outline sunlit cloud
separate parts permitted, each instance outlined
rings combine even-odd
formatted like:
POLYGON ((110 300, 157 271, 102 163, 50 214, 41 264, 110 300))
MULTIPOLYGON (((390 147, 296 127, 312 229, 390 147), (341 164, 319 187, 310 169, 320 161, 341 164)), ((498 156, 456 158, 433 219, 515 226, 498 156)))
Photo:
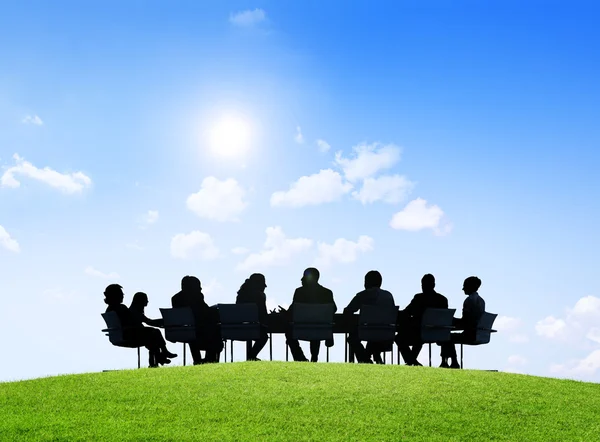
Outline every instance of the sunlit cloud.
POLYGON ((316 174, 299 178, 296 182, 292 183, 288 191, 279 191, 272 194, 270 202, 272 206, 291 207, 296 208, 309 205, 317 205, 331 202, 339 200, 342 196, 350 191, 352 187, 351 183, 344 182, 340 174, 330 169, 325 169, 316 174))
POLYGON ((249 205, 245 200, 246 191, 235 179, 231 178, 224 180, 219 180, 212 176, 204 179, 201 185, 201 189, 188 197, 186 203, 188 208, 198 216, 202 218, 212 219, 218 221, 239 221, 238 215, 249 205))
POLYGON ((436 205, 428 205, 426 200, 418 198, 407 204, 403 210, 393 215, 390 225, 393 229, 412 231, 418 231, 424 229, 432 229, 436 235, 442 235, 450 232, 452 228, 451 224, 444 222, 444 212, 436 205))
POLYGON ((257 8, 253 10, 248 10, 242 11, 235 13, 230 14, 229 22, 236 26, 243 27, 249 27, 254 26, 266 20, 266 12, 262 9, 257 8))
POLYGON ((41 118, 37 115, 27 115, 21 120, 23 124, 30 124, 40 126, 44 124, 41 118))
POLYGON ((18 242, 13 238, 10 235, 3 226, 0 225, 0 246, 5 249, 9 251, 17 253, 20 252, 20 247, 18 242))
POLYGON ((198 259, 208 261, 216 259, 220 254, 219 250, 215 245, 210 235, 204 232, 197 231, 193 231, 188 234, 178 234, 173 237, 171 241, 170 249, 172 257, 180 259, 198 259))

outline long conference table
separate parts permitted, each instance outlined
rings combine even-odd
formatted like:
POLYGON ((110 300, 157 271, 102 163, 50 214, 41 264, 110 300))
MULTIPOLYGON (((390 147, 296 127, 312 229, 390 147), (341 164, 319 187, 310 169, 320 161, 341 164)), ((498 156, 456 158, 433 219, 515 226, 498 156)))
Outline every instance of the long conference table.
MULTIPOLYGON (((354 362, 355 358, 354 352, 351 351, 346 341, 347 334, 355 330, 358 324, 359 314, 351 314, 335 313, 333 320, 333 334, 344 334, 345 357, 345 361, 354 362)), ((269 313, 267 322, 269 334, 285 334, 289 329, 289 316, 284 313, 269 313)), ((247 341, 246 346, 246 356, 247 356, 252 343, 247 341)), ((269 339, 270 354, 272 354, 272 340, 269 339)))

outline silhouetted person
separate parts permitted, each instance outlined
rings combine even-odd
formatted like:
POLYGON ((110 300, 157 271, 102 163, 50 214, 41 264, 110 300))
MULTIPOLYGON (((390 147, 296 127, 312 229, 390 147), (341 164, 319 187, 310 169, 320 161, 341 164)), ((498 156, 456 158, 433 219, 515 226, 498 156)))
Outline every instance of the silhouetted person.
POLYGON ((144 327, 138 313, 133 312, 123 304, 124 294, 120 285, 116 284, 112 284, 106 287, 104 294, 105 298, 104 302, 108 305, 106 312, 112 311, 116 312, 123 328, 123 336, 125 340, 130 340, 139 343, 147 348, 149 352, 149 362, 151 367, 155 367, 159 364, 168 364, 171 362, 169 358, 173 358, 178 355, 169 352, 166 347, 166 343, 161 333, 158 329, 148 327, 144 327))
POLYGON ((448 368, 460 368, 457 358, 455 343, 473 343, 476 338, 476 331, 478 322, 485 311, 485 301, 479 296, 478 291, 481 285, 481 281, 478 277, 472 276, 464 280, 462 289, 467 297, 463 303, 462 318, 454 318, 453 325, 458 329, 464 330, 462 333, 451 333, 451 342, 441 344, 441 354, 442 362, 440 367, 448 368), (452 361, 448 367, 448 359, 452 361))
POLYGON ((421 322, 424 311, 428 308, 448 309, 448 301, 446 297, 438 293, 434 290, 435 286, 435 280, 434 276, 430 274, 426 274, 422 278, 421 282, 422 292, 415 295, 410 303, 404 310, 400 311, 398 320, 399 332, 395 339, 404 360, 407 365, 422 365, 416 360, 422 348, 423 344, 421 340, 421 322), (408 347, 412 344, 412 350, 408 347))
POLYGON ((236 304, 251 303, 256 304, 258 308, 259 320, 261 324, 261 331, 259 340, 255 341, 247 356, 247 360, 259 360, 257 356, 266 344, 268 340, 267 326, 268 316, 266 304, 266 296, 264 291, 267 286, 264 275, 256 273, 250 276, 242 285, 237 293, 236 304))
POLYGON ((133 297, 129 309, 134 316, 138 322, 143 323, 155 327, 164 327, 164 321, 162 318, 158 319, 150 319, 145 316, 145 308, 149 303, 147 294, 143 292, 136 292, 133 297))
POLYGON ((218 311, 208 306, 204 300, 201 284, 199 279, 193 276, 185 276, 181 282, 181 291, 176 294, 172 297, 172 308, 191 307, 195 319, 197 336, 197 341, 189 343, 190 349, 194 363, 199 364, 206 362, 218 362, 220 353, 223 348, 220 331, 218 311), (200 349, 206 349, 205 359, 201 358, 200 349))
MULTIPOLYGON (((381 289, 382 281, 382 275, 377 271, 372 270, 365 275, 364 282, 364 290, 356 294, 349 304, 344 310, 344 314, 352 314, 358 311, 365 305, 394 308, 395 304, 392 294, 388 291, 381 289)), ((359 363, 372 363, 371 356, 372 354, 376 363, 383 364, 380 353, 390 344, 377 342, 367 344, 367 349, 364 348, 358 336, 358 330, 354 330, 349 335, 347 340, 351 350, 356 356, 359 363)))
MULTIPOLYGON (((334 312, 338 310, 333 298, 333 294, 331 290, 322 286, 318 282, 320 275, 319 271, 315 268, 307 268, 304 272, 302 279, 301 277, 302 286, 296 289, 293 297, 293 301, 288 311, 290 320, 292 320, 294 304, 298 303, 311 304, 333 304, 334 312)), ((308 361, 299 344, 298 340, 292 338, 291 331, 287 331, 286 336, 288 345, 295 361, 308 361)), ((311 361, 317 363, 320 347, 320 341, 310 341, 311 361)))

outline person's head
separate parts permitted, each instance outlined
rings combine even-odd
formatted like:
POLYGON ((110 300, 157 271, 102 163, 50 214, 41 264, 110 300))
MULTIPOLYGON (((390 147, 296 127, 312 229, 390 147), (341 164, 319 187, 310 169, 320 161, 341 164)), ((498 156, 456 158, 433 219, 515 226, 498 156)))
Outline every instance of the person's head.
POLYGON ((320 275, 319 271, 315 268, 308 268, 304 271, 302 279, 301 280, 302 284, 305 285, 317 284, 319 279, 320 275))
POLYGON ((253 287, 260 290, 264 290, 267 287, 264 275, 259 273, 253 273, 248 279, 252 286, 253 287))
POLYGON ((382 284, 382 276, 379 271, 374 270, 370 270, 372 271, 367 272, 364 279, 364 285, 365 289, 376 288, 380 288, 382 284))
POLYGON ((138 292, 133 295, 131 306, 139 306, 143 308, 144 307, 148 305, 148 299, 147 295, 143 292, 138 292))
POLYGON ((200 280, 196 277, 187 275, 188 276, 183 277, 183 278, 181 282, 181 287, 182 291, 184 291, 197 292, 202 290, 201 284, 200 280))
POLYGON ((112 284, 107 286, 104 292, 105 297, 104 301, 107 305, 112 306, 118 305, 122 303, 124 298, 124 294, 122 288, 119 284, 112 284))
POLYGON ((478 277, 474 276, 472 276, 465 279, 463 285, 463 290, 467 296, 475 292, 479 289, 481 285, 481 281, 478 277))
POLYGON ((435 286, 435 279, 433 275, 431 274, 426 274, 422 277, 421 284, 423 293, 431 292, 434 290, 435 286))

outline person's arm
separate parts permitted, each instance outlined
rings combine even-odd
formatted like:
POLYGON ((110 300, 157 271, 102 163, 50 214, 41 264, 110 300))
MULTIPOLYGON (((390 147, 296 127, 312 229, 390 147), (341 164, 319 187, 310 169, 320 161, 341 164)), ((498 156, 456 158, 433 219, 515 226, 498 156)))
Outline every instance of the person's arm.
POLYGON ((334 313, 337 312, 337 306, 334 300, 333 295, 333 293, 330 289, 329 291, 330 298, 332 305, 333 303, 334 309, 334 313))
POLYGON ((352 314, 360 310, 361 304, 361 300, 359 294, 358 295, 357 293, 348 305, 344 310, 343 313, 346 314, 352 314))
POLYGON ((143 322, 151 326, 158 327, 163 327, 164 325, 164 319, 160 318, 161 319, 150 319, 145 315, 143 315, 143 322))
POLYGON ((415 295, 407 307, 406 306, 404 310, 401 311, 403 312, 405 316, 414 316, 416 312, 418 304, 418 295, 415 295))

